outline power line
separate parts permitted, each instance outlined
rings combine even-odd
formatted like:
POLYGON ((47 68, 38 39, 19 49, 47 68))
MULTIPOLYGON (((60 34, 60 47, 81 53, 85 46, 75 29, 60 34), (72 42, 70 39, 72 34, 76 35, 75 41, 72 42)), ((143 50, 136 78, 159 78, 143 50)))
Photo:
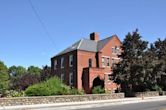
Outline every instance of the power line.
POLYGON ((51 41, 54 46, 56 46, 56 45, 48 30, 46 26, 39 15, 38 12, 34 6, 31 0, 28 0, 31 7, 33 11, 41 25, 47 36, 47 38, 51 41))

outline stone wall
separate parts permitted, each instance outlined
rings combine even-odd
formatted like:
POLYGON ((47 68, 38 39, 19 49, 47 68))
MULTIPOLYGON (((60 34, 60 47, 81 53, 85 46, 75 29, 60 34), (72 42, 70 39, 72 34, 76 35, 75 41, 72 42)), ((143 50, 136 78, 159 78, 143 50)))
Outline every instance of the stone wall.
POLYGON ((136 92, 135 95, 137 97, 142 97, 142 94, 144 97, 148 97, 159 96, 159 92, 157 91, 151 91, 149 92, 136 92))
POLYGON ((102 100, 119 99, 125 98, 124 97, 124 93, 113 93, 111 94, 104 94, 88 95, 71 95, 55 96, 48 96, 32 97, 26 97, 10 98, 0 98, 0 106, 9 106, 20 105, 24 105, 41 104, 47 104, 54 103, 71 102, 76 102, 87 101, 102 100))

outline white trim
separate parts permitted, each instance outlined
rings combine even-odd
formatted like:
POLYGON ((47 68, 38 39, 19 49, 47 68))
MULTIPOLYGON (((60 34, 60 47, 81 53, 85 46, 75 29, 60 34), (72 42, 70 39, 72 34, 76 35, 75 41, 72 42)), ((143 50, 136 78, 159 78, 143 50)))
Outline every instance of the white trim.
POLYGON ((57 59, 55 59, 54 62, 54 70, 58 69, 57 68, 57 59))
POLYGON ((69 57, 69 67, 73 67, 73 54, 70 54, 69 57), (71 63, 72 61, 72 65, 71 63))
POLYGON ((73 86, 74 79, 73 76, 73 72, 70 72, 69 75, 69 82, 70 86, 73 86))
POLYGON ((121 58, 116 57, 112 57, 112 59, 116 59, 119 60, 121 58))
POLYGON ((61 57, 61 68, 64 68, 64 64, 63 66, 64 62, 64 57, 61 57), (62 60, 63 58, 63 62, 62 60))
POLYGON ((61 77, 60 75, 61 79, 61 82, 65 81, 64 80, 64 73, 61 73, 61 77))
POLYGON ((110 56, 106 56, 102 55, 102 57, 109 58, 110 58, 110 56))
POLYGON ((83 39, 82 38, 77 48, 78 49, 79 49, 82 43, 83 39))
POLYGON ((113 74, 111 72, 109 73, 103 73, 106 74, 113 74))

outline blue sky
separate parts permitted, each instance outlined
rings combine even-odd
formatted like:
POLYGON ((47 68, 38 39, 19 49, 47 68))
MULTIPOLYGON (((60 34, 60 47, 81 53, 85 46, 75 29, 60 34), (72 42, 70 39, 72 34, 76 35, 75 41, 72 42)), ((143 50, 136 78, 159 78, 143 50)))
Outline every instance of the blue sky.
POLYGON ((0 58, 8 67, 14 65, 21 65, 27 67, 33 65, 41 67, 46 64, 50 65, 50 58, 76 41, 82 38, 89 38, 89 34, 92 32, 98 32, 100 35, 100 39, 110 36, 114 34, 118 35, 121 40, 123 40, 126 34, 138 28, 140 33, 144 39, 150 42, 154 42, 158 38, 164 39, 166 36, 166 0, 31 0, 33 4, 45 25, 50 35, 49 38, 36 16, 28 0, 0 0, 0 58))

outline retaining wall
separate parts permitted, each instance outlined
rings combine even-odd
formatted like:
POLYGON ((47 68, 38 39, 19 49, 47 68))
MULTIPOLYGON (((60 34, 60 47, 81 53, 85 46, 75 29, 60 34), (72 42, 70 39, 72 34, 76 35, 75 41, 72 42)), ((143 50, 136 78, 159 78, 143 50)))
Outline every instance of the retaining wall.
POLYGON ((71 95, 55 96, 48 96, 32 97, 25 97, 9 98, 0 98, 0 106, 8 106, 21 105, 25 105, 42 104, 58 103, 67 102, 76 102, 87 101, 102 100, 119 99, 125 98, 124 97, 124 93, 114 93, 110 94, 102 94, 86 95, 71 95))

